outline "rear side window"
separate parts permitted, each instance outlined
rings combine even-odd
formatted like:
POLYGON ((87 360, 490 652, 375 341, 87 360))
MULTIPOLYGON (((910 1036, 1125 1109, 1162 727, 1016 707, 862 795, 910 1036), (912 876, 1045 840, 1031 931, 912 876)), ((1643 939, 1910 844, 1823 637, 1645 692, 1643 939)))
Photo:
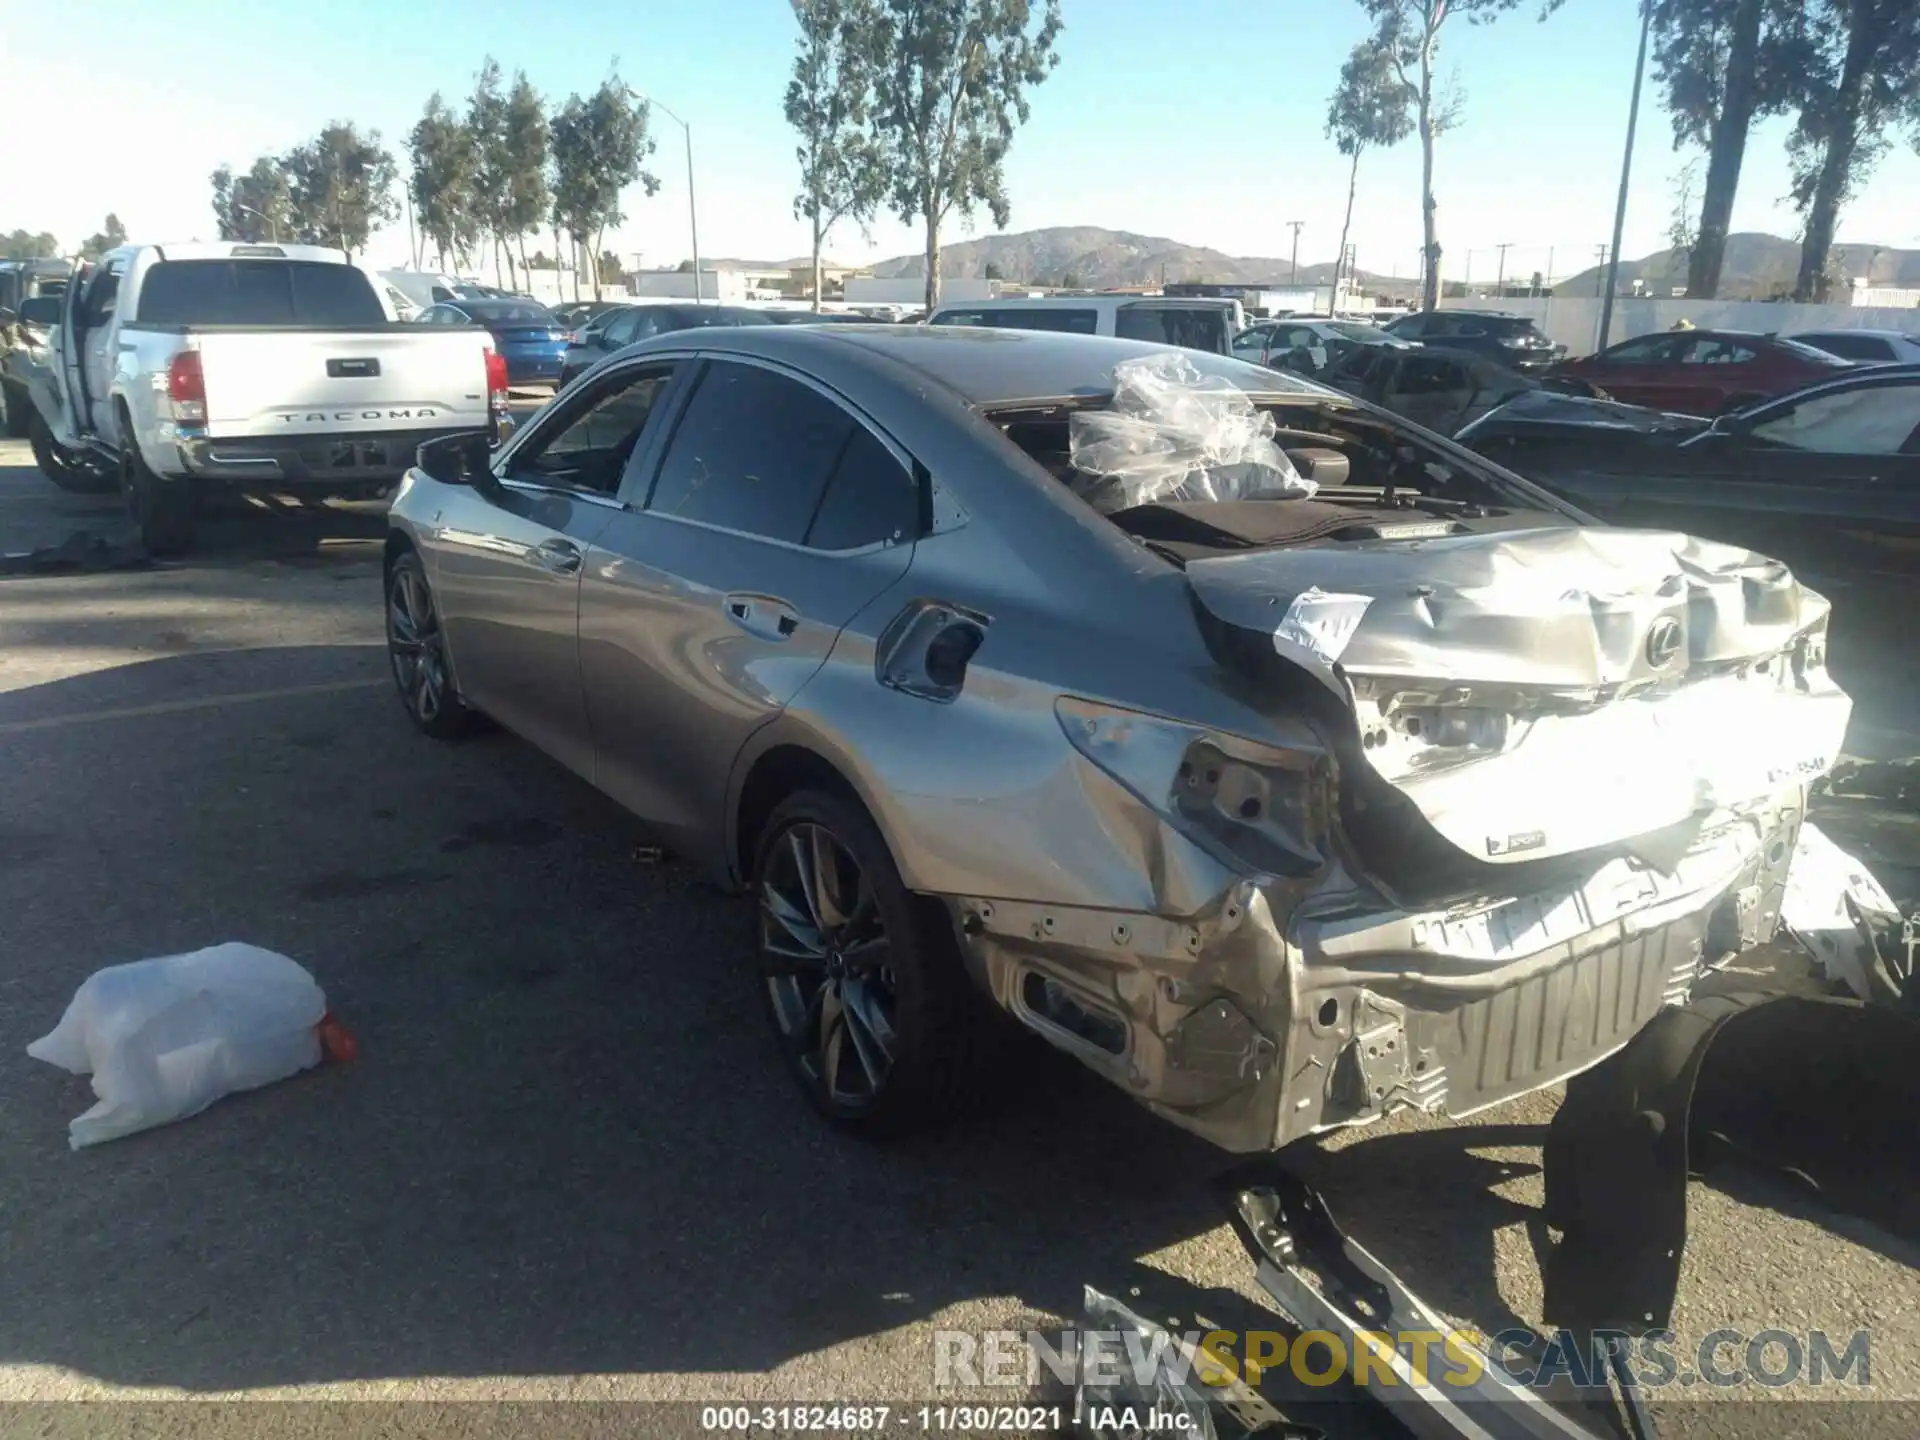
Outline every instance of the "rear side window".
POLYGON ((751 365, 713 361, 687 405, 666 452, 648 504, 651 511, 796 544, 805 538, 822 494, 856 425, 851 416, 818 392, 791 378, 751 365))
POLYGON ((1799 343, 1842 358, 1865 361, 1885 361, 1897 358, 1892 343, 1880 337, 1834 334, 1826 335, 1796 337, 1799 343))
POLYGON ((1229 352, 1227 311, 1221 309, 1129 305, 1118 309, 1114 332, 1120 337, 1224 354, 1229 352))
POLYGON ((918 489, 912 475, 864 425, 855 424, 804 541, 812 548, 827 550, 849 550, 883 542, 898 542, 918 537, 920 519, 918 489))
POLYGON ((140 292, 138 321, 156 324, 209 325, 356 326, 385 324, 388 318, 366 274, 352 265, 264 259, 165 261, 148 270, 140 292))

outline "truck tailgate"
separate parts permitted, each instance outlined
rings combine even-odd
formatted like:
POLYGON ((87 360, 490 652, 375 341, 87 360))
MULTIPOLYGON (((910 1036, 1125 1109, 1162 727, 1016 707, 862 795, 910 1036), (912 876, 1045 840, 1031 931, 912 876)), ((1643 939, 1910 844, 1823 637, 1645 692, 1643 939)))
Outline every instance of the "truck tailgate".
POLYGON ((200 349, 208 409, 207 434, 213 439, 326 433, 336 435, 400 430, 482 428, 489 422, 485 352, 492 342, 484 330, 397 326, 348 330, 314 329, 193 329, 189 343, 200 349))

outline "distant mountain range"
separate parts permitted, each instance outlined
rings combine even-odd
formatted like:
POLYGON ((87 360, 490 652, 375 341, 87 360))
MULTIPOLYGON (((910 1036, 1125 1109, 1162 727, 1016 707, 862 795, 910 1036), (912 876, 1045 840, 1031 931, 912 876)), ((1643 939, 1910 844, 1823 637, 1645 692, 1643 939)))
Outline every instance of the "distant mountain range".
MULTIPOLYGON (((1097 288, 1158 285, 1165 282, 1196 281, 1241 284, 1276 282, 1283 286, 1294 283, 1293 265, 1289 258, 1236 257, 1208 247, 1187 245, 1172 239, 1088 226, 1073 226, 994 235, 943 245, 940 270, 943 276, 979 278, 992 266, 995 276, 1012 282, 1097 288)), ((925 276, 925 256, 908 254, 869 266, 872 274, 886 279, 925 276)), ((1332 277, 1332 262, 1299 265, 1297 284, 1328 284, 1332 277)))
MULTIPOLYGON (((1797 277, 1801 251, 1800 242, 1757 232, 1742 232, 1729 235, 1718 299, 1772 299, 1791 293, 1797 277)), ((1832 263, 1850 278, 1866 278, 1873 286, 1920 287, 1920 251, 1865 244, 1834 245, 1832 263)), ((1686 252, 1666 248, 1636 261, 1621 261, 1618 278, 1623 291, 1635 280, 1643 280, 1649 292, 1662 297, 1686 283, 1687 259, 1686 252)), ((1558 284, 1556 295, 1598 295, 1603 277, 1597 266, 1558 284)))
MULTIPOLYGON (((1017 283, 1074 285, 1089 288, 1156 285, 1170 281, 1210 281, 1235 284, 1292 283, 1293 267, 1289 258, 1232 256, 1221 251, 1165 238, 1090 226, 1071 226, 985 236, 942 246, 942 276, 979 278, 991 267, 998 277, 1017 283)), ((1770 298, 1791 290, 1798 270, 1800 243, 1763 233, 1745 232, 1729 236, 1720 294, 1725 299, 1770 298)), ((1850 277, 1861 276, 1880 286, 1920 286, 1920 251, 1862 244, 1835 245, 1836 264, 1850 277)), ((1669 249, 1619 265, 1622 288, 1639 278, 1656 294, 1685 283, 1686 255, 1669 249)), ((870 273, 885 278, 919 277, 925 274, 924 256, 904 255, 872 264, 870 273)), ((1360 277, 1370 288, 1398 296, 1412 294, 1418 283, 1411 277, 1390 278, 1361 270, 1360 277)), ((1588 295, 1596 293, 1601 272, 1592 268, 1558 284, 1555 294, 1588 295)), ((1299 265, 1298 284, 1326 284, 1333 278, 1331 262, 1299 265)))

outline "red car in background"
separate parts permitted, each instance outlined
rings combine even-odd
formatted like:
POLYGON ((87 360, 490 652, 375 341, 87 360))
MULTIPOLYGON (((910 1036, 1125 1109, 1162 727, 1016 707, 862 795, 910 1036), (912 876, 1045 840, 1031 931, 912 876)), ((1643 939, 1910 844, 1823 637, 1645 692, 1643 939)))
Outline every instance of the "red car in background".
POLYGON ((1599 353, 1559 363, 1549 373, 1585 380, 1623 403, 1710 417, 1835 376, 1852 365, 1849 361, 1776 335, 1736 331, 1686 330, 1638 336, 1599 353))

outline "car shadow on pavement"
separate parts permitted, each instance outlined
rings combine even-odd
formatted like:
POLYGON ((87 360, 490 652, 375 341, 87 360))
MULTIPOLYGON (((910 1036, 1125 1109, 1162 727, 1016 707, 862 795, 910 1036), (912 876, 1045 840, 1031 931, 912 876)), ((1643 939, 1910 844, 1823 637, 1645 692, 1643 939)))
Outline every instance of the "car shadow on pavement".
MULTIPOLYGON (((193 658, 157 660, 0 696, 12 765, 0 778, 0 1142, 0 1211, 9 1217, 0 1359, 63 1366, 113 1382, 210 1390, 381 1377, 752 1371, 934 1316, 955 1302, 1006 1296, 1006 1325, 1030 1310, 1077 1314, 1082 1285, 1219 1224, 1205 1181, 1230 1159, 1153 1118, 1073 1064, 1023 1040, 1002 1049, 1003 1095, 941 1136, 882 1150, 840 1137, 818 1121, 781 1072, 749 970, 749 914, 677 863, 655 863, 639 826, 586 785, 503 733, 448 747, 414 735, 378 678, 379 646, 229 653, 191 688, 243 702, 117 717, 97 708, 182 692, 166 676, 193 658), (188 1122, 70 1154, 64 1124, 92 1101, 86 1083, 23 1057, 85 976, 102 965, 233 939, 279 948, 310 967, 360 1044, 360 1059, 227 1100, 188 1122)), ((931 1370, 885 1382, 927 1394, 931 1370)))

